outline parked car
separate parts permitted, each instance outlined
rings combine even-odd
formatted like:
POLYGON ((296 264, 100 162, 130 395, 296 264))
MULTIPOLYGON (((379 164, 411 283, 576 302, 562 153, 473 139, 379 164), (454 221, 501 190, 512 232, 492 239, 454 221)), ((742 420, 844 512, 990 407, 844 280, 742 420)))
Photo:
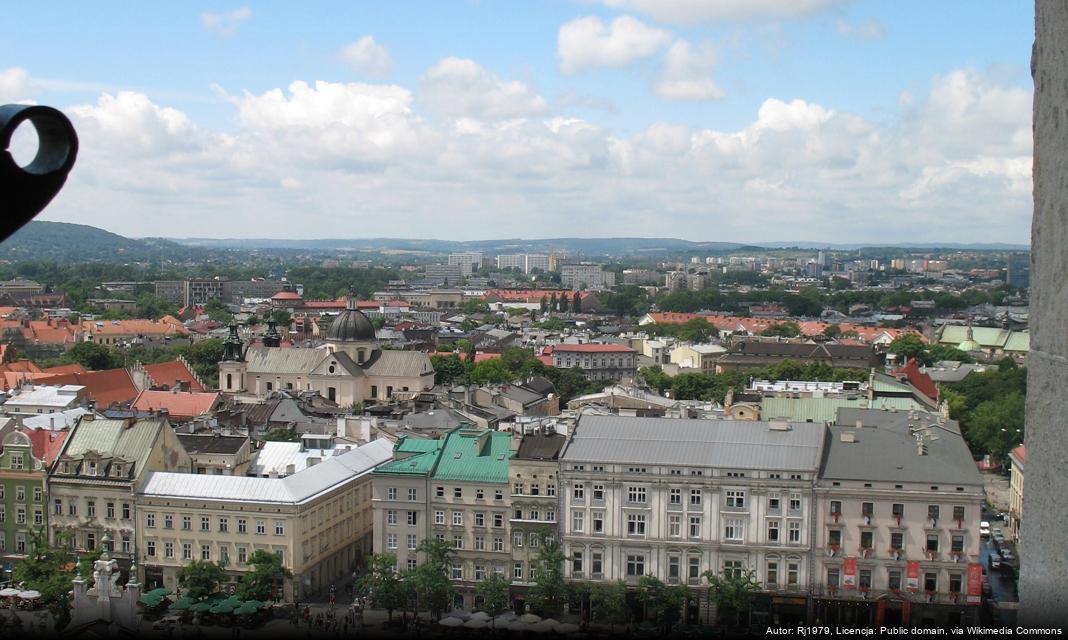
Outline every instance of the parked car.
POLYGON ((986 538, 990 537, 991 533, 990 522, 983 520, 980 524, 980 535, 982 538, 986 538))
POLYGON ((991 570, 995 569, 999 569, 1002 565, 1001 556, 997 553, 991 553, 988 558, 988 565, 991 570))
POLYGON ((1008 548, 1004 548, 999 551, 1001 557, 1004 562, 1012 562, 1016 559, 1012 550, 1008 548))

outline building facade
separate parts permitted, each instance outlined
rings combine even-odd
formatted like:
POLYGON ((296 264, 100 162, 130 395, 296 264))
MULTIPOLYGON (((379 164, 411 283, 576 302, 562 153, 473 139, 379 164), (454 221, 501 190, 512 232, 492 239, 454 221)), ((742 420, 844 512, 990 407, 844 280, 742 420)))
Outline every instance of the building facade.
POLYGON ((559 368, 571 368, 577 365, 583 369, 587 378, 591 380, 613 380, 617 381, 634 376, 637 370, 637 352, 626 346, 608 343, 587 343, 583 344, 560 344, 553 346, 551 355, 553 366, 559 368))
POLYGON ((611 289, 615 284, 615 272, 603 271, 601 264, 580 263, 576 264, 560 264, 561 283, 565 287, 575 291, 584 289, 595 290, 604 290, 611 289))
POLYGON ((1009 455, 1010 465, 1010 504, 1008 524, 1009 534, 1012 540, 1018 541, 1023 517, 1024 473, 1026 462, 1026 448, 1023 444, 1012 450, 1009 455))
POLYGON ((33 531, 46 530, 48 523, 48 505, 49 499, 47 481, 48 469, 69 433, 67 429, 55 430, 17 428, 3 437, 3 447, 0 451, 0 557, 4 565, 4 579, 11 578, 6 568, 11 562, 25 557, 33 531))

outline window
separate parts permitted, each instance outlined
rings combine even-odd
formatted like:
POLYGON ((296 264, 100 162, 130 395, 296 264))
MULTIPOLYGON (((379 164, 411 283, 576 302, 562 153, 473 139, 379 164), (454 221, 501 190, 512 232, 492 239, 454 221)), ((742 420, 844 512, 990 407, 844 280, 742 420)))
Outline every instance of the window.
POLYGON ((522 482, 517 482, 513 484, 513 495, 523 495, 524 491, 524 486, 522 482))
POLYGON ((604 513, 599 511, 594 511, 592 514, 592 534, 604 534, 604 513))
POLYGON ((219 549, 220 555, 220 564, 224 566, 229 565, 229 549, 228 545, 220 545, 219 549))
POLYGON ((33 500, 36 502, 41 502, 43 498, 43 491, 41 487, 34 487, 33 492, 33 500))
POLYGON ((738 560, 728 560, 724 562, 723 574, 726 578, 741 578, 744 570, 742 561, 738 560))
POLYGON ((192 560, 192 543, 183 543, 182 548, 182 560, 192 560))
POLYGON ((768 508, 769 512, 778 512, 781 508, 781 499, 776 496, 772 497, 769 497, 768 508))
POLYGON ((669 537, 681 537, 681 516, 677 515, 669 515, 669 537))
POLYGON ((387 490, 387 500, 397 500, 397 491, 396 487, 388 487, 387 490))
POLYGON ((457 562, 453 562, 451 566, 451 572, 450 577, 454 580, 461 580, 463 576, 462 564, 457 562))
POLYGON ((499 501, 503 500, 503 490, 499 489, 496 489, 494 495, 494 499, 495 501, 499 501))
POLYGON ((632 503, 646 503, 646 487, 629 486, 628 489, 628 501, 632 503))
POLYGON ((788 543, 796 544, 801 542, 801 523, 796 521, 792 521, 788 523, 788 543))
POLYGON ((413 502, 418 500, 418 492, 416 488, 409 488, 407 492, 408 496, 408 501, 413 501, 413 502))
POLYGON ((899 532, 892 532, 890 538, 890 548, 895 550, 899 550, 903 548, 903 533, 899 532))
POLYGON ((247 520, 243 518, 239 518, 237 521, 237 529, 238 533, 243 533, 241 534, 247 533, 247 520))
POLYGON ((938 505, 928 505, 928 518, 932 520, 938 520, 940 510, 938 505))
POLYGON ((201 518, 200 531, 206 532, 211 530, 210 523, 210 517, 206 516, 202 516, 201 518))
POLYGON ((474 512, 474 525, 477 527, 485 527, 485 512, 474 512))
POLYGON ((580 533, 584 532, 584 512, 580 511, 575 511, 572 515, 572 531, 576 533, 580 533))
POLYGON ((773 586, 778 584, 778 572, 779 566, 777 561, 770 561, 767 563, 766 580, 767 584, 773 586))
POLYGON ((26 509, 22 506, 18 506, 16 509, 16 524, 25 524, 26 520, 26 509))
POLYGON ((42 508, 34 508, 34 525, 43 525, 44 514, 42 508))
POLYGON ((464 541, 463 536, 459 534, 455 534, 453 537, 453 549, 464 549, 464 541))
POLYGON ((386 515, 387 525, 397 525, 397 514, 395 510, 387 510, 386 515))
POLYGON ((493 551, 498 552, 504 552, 504 538, 500 537, 495 537, 493 541, 493 551))
POLYGON ((22 470, 24 467, 24 457, 22 453, 12 453, 10 459, 10 469, 15 470, 22 470))
POLYGON ((584 501, 584 483, 578 483, 573 486, 573 500, 578 501, 584 501))
POLYGON ((840 583, 840 568, 827 568, 827 582, 828 586, 838 587, 840 583))
POLYGON ((691 516, 689 519, 689 538, 700 538, 701 532, 701 518, 699 517, 691 516))
POLYGON ((462 498, 462 488, 460 487, 454 487, 453 496, 458 499, 462 498))
POLYGON ((266 533, 266 522, 263 520, 256 520, 256 534, 265 535, 266 533))
POLYGON ((901 519, 904 515, 904 504, 898 503, 893 503, 892 506, 892 515, 896 518, 901 519))
POLYGON ((407 546, 408 550, 416 550, 418 546, 418 540, 416 534, 407 534, 407 546))
POLYGON ((53 507, 53 515, 62 515, 62 500, 58 498, 54 500, 53 507))
MULTIPOLYGON (((546 483, 546 496, 555 496, 556 494, 555 484, 551 483, 546 483)), ((596 491, 595 493, 595 500, 596 498, 596 491)))
POLYGON ((627 514, 627 531, 628 535, 633 535, 644 536, 646 531, 645 527, 646 523, 645 516, 644 514, 627 514))
POLYGON ((220 517, 219 520, 219 532, 224 533, 228 533, 228 518, 220 517))
POLYGON ((690 556, 688 563, 688 577, 691 581, 699 579, 701 574, 700 569, 700 556, 690 556))
POLYGON ((522 531, 514 531, 513 534, 513 547, 519 548, 523 546, 524 536, 522 531))
POLYGON ((726 493, 726 506, 732 508, 744 508, 745 504, 745 491, 738 491, 728 490, 726 493))
POLYGON ((869 530, 870 531, 861 531, 860 536, 860 547, 863 549, 871 549, 873 546, 873 532, 869 530))
POLYGON ((95 550, 95 542, 96 538, 94 533, 87 533, 85 538, 86 542, 85 545, 87 550, 95 550))
POLYGON ((962 574, 956 573, 951 573, 949 576, 949 589, 951 593, 960 593, 962 590, 962 574))
POLYGON ((146 527, 153 528, 156 524, 156 518, 154 513, 147 513, 146 516, 146 527))
POLYGON ((938 574, 935 572, 925 572, 924 581, 924 587, 925 591, 932 592, 937 591, 938 581, 938 574))
POLYGON ((436 497, 441 498, 443 498, 445 493, 444 488, 443 486, 437 486, 435 489, 436 497))
POLYGON ((406 521, 408 526, 417 526, 417 511, 406 511, 406 521))
POLYGON ((939 547, 939 537, 937 533, 928 533, 926 540, 926 550, 930 552, 937 552, 939 547))
POLYGON ((397 535, 394 533, 388 533, 386 543, 387 549, 397 549, 397 535))
POLYGON ((964 535, 953 535, 951 538, 951 551, 961 553, 963 552, 964 544, 964 535))
POLYGON ((800 494, 791 494, 789 500, 789 510, 792 512, 796 512, 801 510, 802 501, 800 494))
POLYGON ((742 541, 744 538, 744 521, 739 519, 725 519, 725 539, 729 541, 742 541))
MULTIPOLYGON (((95 501, 89 500, 87 503, 87 516, 92 518, 96 516, 95 501)), ((154 519, 152 526, 155 526, 154 519)), ((24 495, 20 498, 24 500, 24 495)))
POLYGON ((170 559, 174 559, 174 547, 173 543, 169 542, 164 542, 164 557, 170 559))
POLYGON ((965 517, 965 508, 962 506, 953 506, 953 519, 959 521, 963 521, 965 517))
POLYGON ((830 503, 830 514, 840 514, 842 511, 842 505, 841 501, 832 500, 830 503))
POLYGON ((284 525, 283 521, 275 521, 274 526, 274 533, 276 536, 280 536, 284 535, 284 525))
POLYGON ((873 514, 874 510, 874 504, 871 502, 862 502, 862 516, 870 518, 873 514))
POLYGON ((182 516, 182 530, 191 530, 192 527, 191 524, 192 521, 191 516, 182 516))
POLYGON ((605 497, 605 486, 602 484, 593 484, 592 487, 592 499, 595 501, 604 501, 605 497))
POLYGON ((837 529, 833 529, 828 531, 828 544, 832 546, 840 546, 841 544, 842 531, 837 529))
POLYGON ((173 514, 165 514, 163 518, 163 527, 166 529, 173 529, 173 514))
POLYGON ((892 568, 888 570, 888 588, 891 590, 900 590, 901 586, 901 570, 892 568))
POLYGON ((584 559, 582 551, 573 551, 571 560, 572 562, 572 573, 578 575, 582 574, 584 567, 584 559))
POLYGON ((595 576, 601 575, 603 571, 603 553, 599 551, 594 551, 591 555, 591 573, 595 576))
POLYGON ((669 580, 673 579, 678 580, 680 576, 680 559, 678 555, 672 554, 668 556, 668 576, 669 580))
POLYGON ((545 513, 545 520, 550 522, 554 522, 555 520, 555 511, 551 510, 547 510, 545 513))
POLYGON ((452 524, 456 526, 463 526, 463 513, 459 511, 452 511, 452 524))
POLYGON ((671 488, 669 492, 669 504, 674 505, 681 505, 681 489, 677 488, 671 488))
POLYGON ((701 506, 702 502, 702 489, 691 489, 690 494, 690 499, 689 503, 691 507, 694 506, 701 506))
POLYGON ((780 522, 776 520, 768 521, 768 537, 767 535, 768 542, 777 543, 780 541, 779 533, 780 535, 780 522))
POLYGON ((639 577, 645 575, 645 555, 627 555, 626 575, 629 577, 639 577))
POLYGON ((486 576, 486 570, 485 565, 477 564, 474 567, 474 579, 477 581, 481 581, 485 580, 486 576))
POLYGON ((68 516, 77 516, 78 511, 76 502, 74 499, 70 499, 68 503, 68 516))
POLYGON ((872 571, 869 569, 860 569, 858 579, 858 586, 862 589, 871 589, 871 583, 872 571))
POLYGON ((445 511, 435 511, 435 524, 440 525, 445 525, 445 511))
POLYGON ((485 540, 484 536, 474 536, 474 550, 483 551, 485 550, 485 540))
POLYGON ((493 527, 498 528, 503 527, 503 514, 498 512, 493 514, 493 527))
POLYGON ((531 532, 528 538, 528 546, 532 548, 537 548, 539 545, 539 537, 537 533, 531 532))
POLYGON ((539 520, 540 515, 539 511, 535 510, 532 509, 529 513, 529 519, 532 520, 539 520))

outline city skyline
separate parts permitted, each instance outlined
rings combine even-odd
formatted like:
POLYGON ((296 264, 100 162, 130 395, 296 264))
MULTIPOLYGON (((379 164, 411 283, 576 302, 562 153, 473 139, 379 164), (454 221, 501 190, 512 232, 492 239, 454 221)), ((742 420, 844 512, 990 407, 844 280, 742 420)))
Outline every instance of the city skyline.
POLYGON ((82 139, 82 154, 65 190, 40 219, 88 224, 133 237, 435 237, 449 239, 563 237, 576 235, 681 237, 760 244, 760 240, 851 243, 1028 241, 1031 209, 1031 93, 1028 65, 1033 29, 1032 7, 990 3, 926 7, 811 1, 784 8, 772 3, 697 3, 614 1, 541 4, 520 15, 494 2, 380 7, 326 6, 296 10, 269 4, 139 8, 134 14, 109 6, 79 9, 14 7, 14 35, 1 45, 0 101, 30 100, 63 108, 72 117, 82 139))

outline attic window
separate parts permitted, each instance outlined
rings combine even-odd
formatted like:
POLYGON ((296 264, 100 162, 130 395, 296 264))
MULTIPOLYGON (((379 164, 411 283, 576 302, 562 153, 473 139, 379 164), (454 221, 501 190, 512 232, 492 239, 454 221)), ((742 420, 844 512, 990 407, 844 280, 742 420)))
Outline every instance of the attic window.
POLYGON ((455 452, 454 455, 454 459, 461 459, 462 455, 462 452, 455 452))
POLYGON ((500 454, 498 454, 496 458, 498 462, 499 461, 503 461, 504 459, 504 454, 502 453, 500 454))

